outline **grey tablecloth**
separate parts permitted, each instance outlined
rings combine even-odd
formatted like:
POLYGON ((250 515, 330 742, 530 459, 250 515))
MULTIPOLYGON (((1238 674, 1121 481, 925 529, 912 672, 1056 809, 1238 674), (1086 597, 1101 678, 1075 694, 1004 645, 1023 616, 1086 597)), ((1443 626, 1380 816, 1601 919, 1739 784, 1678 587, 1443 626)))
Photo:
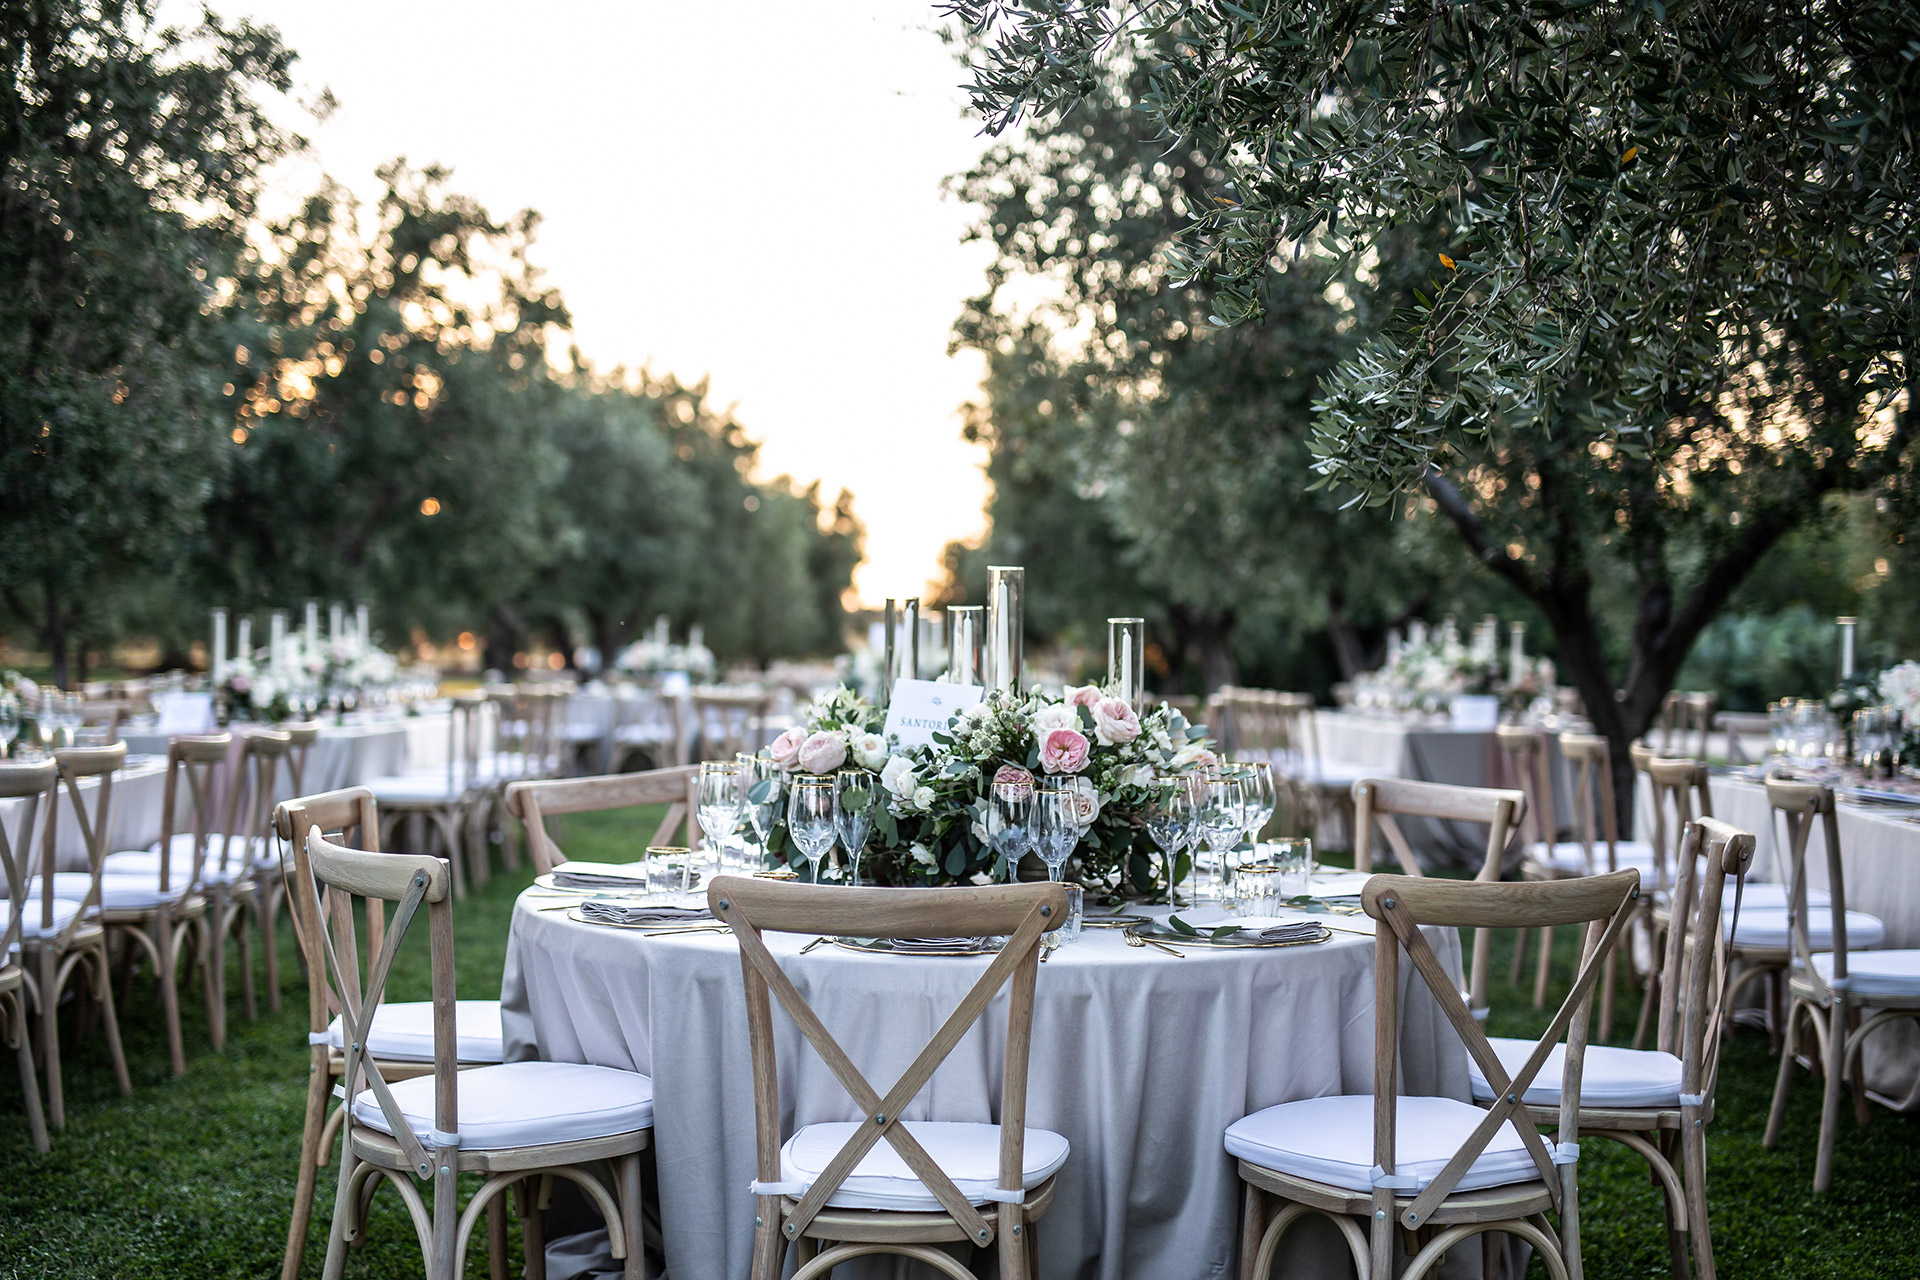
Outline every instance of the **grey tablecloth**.
MULTIPOLYGON (((1371 1091, 1373 941, 1346 933, 1327 944, 1270 951, 1195 952, 1183 960, 1128 946, 1112 931, 1090 931, 1040 969, 1027 1122, 1065 1134, 1072 1148, 1053 1207, 1040 1226, 1042 1274, 1052 1280, 1176 1279, 1232 1276, 1241 1185, 1221 1142, 1226 1126, 1251 1111, 1304 1097, 1371 1091)), ((659 1197, 670 1280, 737 1280, 748 1273, 753 1234, 754 1119, 740 964, 734 940, 721 934, 656 937, 575 923, 532 890, 515 908, 502 993, 508 1057, 593 1063, 648 1072, 655 1082, 659 1197)), ((806 938, 773 937, 772 950, 864 1072, 884 1091, 986 966, 983 959, 857 955, 830 945, 797 956, 806 938)), ((922 1091, 907 1117, 989 1121, 997 1101, 1005 996, 922 1091)), ((1468 1097, 1464 1052, 1423 990, 1408 1002, 1403 1046, 1406 1090, 1468 1097)), ((784 1125, 857 1118, 850 1101, 784 1016, 776 1015, 784 1125)), ((1336 1234, 1289 1236, 1289 1275, 1345 1276, 1352 1263, 1336 1234)), ((1434 932, 1436 950, 1456 974, 1461 960, 1457 934, 1434 932)))
MULTIPOLYGON (((1858 805, 1842 799, 1837 808, 1848 909, 1874 914, 1886 927, 1886 948, 1920 948, 1920 825, 1906 818, 1920 815, 1920 810, 1858 805)), ((1787 883, 1791 871, 1783 822, 1774 821, 1762 782, 1718 775, 1709 781, 1715 817, 1757 834, 1756 866, 1750 874, 1754 881, 1787 883)), ((1920 1024, 1902 1019, 1874 1031, 1865 1042, 1862 1059, 1869 1091, 1900 1111, 1920 1111, 1920 1024)), ((1809 886, 1823 890, 1830 888, 1825 847, 1817 828, 1809 843, 1807 865, 1809 886)), ((1639 780, 1638 809, 1641 827, 1650 831, 1653 811, 1651 790, 1644 776, 1639 780)))

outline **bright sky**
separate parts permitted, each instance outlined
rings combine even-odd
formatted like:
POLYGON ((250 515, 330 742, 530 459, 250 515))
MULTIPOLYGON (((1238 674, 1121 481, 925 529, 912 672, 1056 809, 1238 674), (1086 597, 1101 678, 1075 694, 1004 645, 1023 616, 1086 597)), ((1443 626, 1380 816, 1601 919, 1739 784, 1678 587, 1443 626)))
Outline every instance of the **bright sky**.
POLYGON ((302 98, 329 86, 341 107, 312 134, 320 165, 356 191, 373 193, 375 166, 393 156, 452 167, 454 188, 478 196, 497 217, 530 205, 544 216, 534 257, 572 307, 577 344, 598 367, 647 365, 690 382, 709 374, 713 393, 763 443, 762 470, 851 490, 868 529, 868 558, 855 583, 864 601, 919 593, 936 574, 943 544, 982 531, 983 453, 959 440, 958 405, 978 389, 978 358, 946 356, 947 333, 964 297, 982 288, 986 250, 959 244, 969 209, 941 195, 940 179, 972 163, 985 147, 956 87, 965 73, 938 37, 933 0, 741 0, 726 4, 562 0, 542 5, 406 0, 215 0, 221 12, 274 24, 298 53, 302 98))

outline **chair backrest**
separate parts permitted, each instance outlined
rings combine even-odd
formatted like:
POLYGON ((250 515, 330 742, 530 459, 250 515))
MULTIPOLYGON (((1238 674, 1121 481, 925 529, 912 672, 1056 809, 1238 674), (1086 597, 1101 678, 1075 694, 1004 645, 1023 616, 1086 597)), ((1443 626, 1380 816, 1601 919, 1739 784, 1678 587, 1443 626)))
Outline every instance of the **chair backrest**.
MULTIPOLYGON (((1618 870, 1619 827, 1610 744, 1604 737, 1594 734, 1567 732, 1559 736, 1560 751, 1567 765, 1571 787, 1572 830, 1581 847, 1588 874, 1618 870)), ((1660 866, 1657 882, 1665 884, 1664 867, 1660 866)))
POLYGON ((1711 692, 1688 692, 1683 695, 1683 710, 1685 737, 1682 750, 1704 761, 1708 754, 1708 741, 1717 704, 1717 695, 1711 692))
POLYGON ((1755 847, 1754 834, 1707 816, 1686 823, 1679 842, 1676 880, 1672 898, 1672 924, 1668 931, 1658 1014, 1656 1048, 1680 1057, 1683 1064, 1682 1094, 1709 1097, 1716 1079, 1730 948, 1720 922, 1727 905, 1722 895, 1728 878, 1742 879, 1751 866, 1755 847))
POLYGON ((164 893, 183 881, 190 890, 197 885, 213 833, 215 794, 233 741, 229 733, 175 736, 169 740, 159 851, 159 884, 164 893), (183 782, 188 796, 190 813, 188 819, 193 839, 192 856, 185 867, 178 866, 173 847, 175 833, 186 834, 181 829, 178 801, 183 782))
POLYGON ((1537 848, 1542 862, 1548 859, 1558 838, 1550 755, 1544 730, 1531 726, 1500 724, 1495 727, 1495 738, 1508 767, 1527 799, 1527 812, 1521 826, 1521 839, 1537 848))
MULTIPOLYGON (((986 1244, 994 1238, 992 1226, 899 1122, 904 1111, 1004 985, 1008 989, 1006 1046, 1000 1097, 999 1187, 1016 1204, 1023 1193, 1023 1158, 1028 1062, 1040 936, 1066 919, 1067 899, 1063 885, 1042 883, 962 889, 843 888, 724 876, 710 882, 707 897, 715 916, 730 925, 740 946, 755 1094, 758 1193, 766 1197, 789 1193, 780 1184, 781 1106, 775 1069, 771 993, 872 1124, 862 1124, 804 1193, 786 1220, 790 1238, 803 1232, 867 1152, 880 1140, 888 1142, 962 1230, 969 1243, 986 1244), (762 932, 876 937, 1008 935, 1007 943, 885 1097, 865 1079, 767 949, 762 932)), ((762 1202, 763 1216, 775 1206, 762 1202)))
POLYGON ((1750 763, 1744 739, 1753 736, 1770 739, 1772 730, 1772 719, 1764 713, 1728 712, 1722 711, 1713 716, 1714 726, 1725 733, 1725 754, 1728 762, 1737 765, 1750 763))
POLYGON ((221 871, 248 866, 253 855, 253 841, 269 838, 275 784, 282 761, 286 759, 293 743, 290 734, 262 729, 240 737, 239 753, 227 782, 224 816, 220 830, 218 867, 221 871))
POLYGON ((1561 1214, 1561 1243, 1566 1257, 1578 1257, 1577 1215, 1564 1210, 1577 1202, 1575 1146, 1548 1147, 1521 1100, 1561 1037, 1566 1039, 1558 1134, 1573 1135, 1579 1132, 1580 1085, 1593 987, 1603 959, 1629 920, 1639 889, 1639 873, 1631 870, 1602 876, 1527 883, 1468 882, 1383 875, 1372 878, 1362 892, 1362 906, 1376 921, 1374 1130, 1376 1245, 1389 1218, 1412 1231, 1428 1226, 1434 1207, 1451 1192, 1504 1123, 1514 1125, 1561 1214), (1585 924, 1582 962, 1570 991, 1525 1063, 1510 1077, 1422 931, 1422 926, 1471 927, 1480 935, 1494 928, 1525 928, 1585 924), (1400 990, 1399 967, 1402 949, 1491 1086, 1495 1099, 1478 1125, 1431 1183, 1403 1209, 1396 1209, 1395 1196, 1412 1182, 1395 1175, 1400 990))
POLYGON ((319 737, 321 726, 316 722, 280 725, 280 731, 288 737, 290 746, 286 756, 292 796, 305 795, 305 770, 310 749, 319 737))
MULTIPOLYGON (((430 1179, 436 1167, 456 1167, 458 1145, 456 1001, 450 865, 444 858, 358 850, 327 841, 318 829, 308 830, 306 851, 317 900, 324 888, 326 912, 319 943, 342 1001, 343 1040, 347 1046, 343 1081, 349 1101, 364 1087, 372 1091, 413 1172, 430 1179), (428 909, 434 1053, 434 1109, 430 1150, 413 1132, 382 1074, 380 1063, 364 1051, 399 946, 422 904, 428 909), (370 918, 379 904, 396 903, 384 941, 371 960, 363 987, 358 978, 354 899, 365 899, 370 918)), ((349 1137, 355 1124, 349 1104, 347 1125, 349 1137)))
POLYGON ((742 692, 696 691, 692 696, 692 706, 704 757, 711 759, 731 759, 738 752, 751 752, 759 747, 758 734, 770 710, 772 695, 764 691, 742 692))
MULTIPOLYGON (((1526 814, 1526 794, 1516 790, 1466 787, 1412 780, 1375 778, 1356 780, 1351 791, 1355 799, 1355 870, 1372 872, 1372 827, 1378 823, 1406 877, 1420 877, 1424 873, 1393 815, 1484 824, 1488 827, 1488 839, 1477 881, 1499 881, 1506 849, 1526 814)), ((1492 942, 1490 929, 1475 932, 1468 992, 1474 1010, 1483 1012, 1487 1006, 1487 978, 1492 942)))
POLYGON ((546 816, 622 809, 642 805, 667 804, 667 812, 648 845, 670 845, 674 831, 688 823, 688 844, 692 845, 698 767, 688 766, 583 778, 513 782, 504 793, 509 812, 522 820, 527 833, 529 849, 538 872, 544 874, 568 860, 564 852, 553 842, 543 823, 546 816))
POLYGON ((33 860, 34 838, 43 800, 50 808, 58 803, 59 774, 53 759, 28 762, 0 760, 0 799, 20 799, 19 818, 14 836, 10 839, 4 821, 0 821, 0 868, 7 877, 10 912, 4 936, 0 936, 0 969, 7 966, 23 934, 27 897, 34 875, 33 860))
POLYGON ((81 714, 82 724, 105 726, 110 741, 118 741, 121 722, 130 710, 129 703, 119 700, 89 700, 83 704, 81 714))
POLYGON ((1667 692, 1662 701, 1662 707, 1657 722, 1660 733, 1658 750, 1664 754, 1684 749, 1675 740, 1684 737, 1684 696, 1681 691, 1674 689, 1667 692))
MULTIPOLYGON (((309 1034, 323 1034, 343 1003, 332 982, 321 935, 326 910, 317 891, 308 858, 306 840, 311 831, 334 836, 344 843, 351 834, 355 847, 367 852, 380 852, 378 805, 372 792, 362 786, 288 800, 275 807, 273 822, 275 836, 282 844, 281 866, 287 879, 291 918, 304 958, 309 990, 309 1034)), ((369 965, 385 941, 385 915, 382 903, 369 901, 365 914, 369 965)), ((344 963, 351 963, 357 992, 358 956, 342 957, 344 963)))
MULTIPOLYGON (((113 775, 124 763, 127 751, 124 741, 106 747, 70 748, 53 751, 53 759, 89 860, 90 883, 81 908, 59 934, 55 949, 64 949, 100 901, 100 879, 111 826, 113 775), (97 778, 90 812, 82 783, 97 778)), ((60 807, 56 800, 47 811, 42 840, 42 930, 49 930, 53 926, 60 807)))
POLYGON ((1765 783, 1770 807, 1785 817, 1790 864, 1789 913, 1793 966, 1823 995, 1848 988, 1848 947, 1844 877, 1836 806, 1832 789, 1825 784, 1770 778, 1765 783), (1811 963, 1814 952, 1808 936, 1808 881, 1806 870, 1807 850, 1816 819, 1824 831, 1831 916, 1831 945, 1832 959, 1832 979, 1824 979, 1811 963))
POLYGON ((1651 843, 1654 854, 1654 888, 1665 889, 1672 885, 1671 869, 1677 865, 1677 860, 1670 856, 1669 832, 1677 837, 1695 817, 1712 817, 1712 807, 1709 771, 1703 763, 1690 759, 1653 756, 1645 761, 1644 770, 1653 789, 1655 820, 1651 843))

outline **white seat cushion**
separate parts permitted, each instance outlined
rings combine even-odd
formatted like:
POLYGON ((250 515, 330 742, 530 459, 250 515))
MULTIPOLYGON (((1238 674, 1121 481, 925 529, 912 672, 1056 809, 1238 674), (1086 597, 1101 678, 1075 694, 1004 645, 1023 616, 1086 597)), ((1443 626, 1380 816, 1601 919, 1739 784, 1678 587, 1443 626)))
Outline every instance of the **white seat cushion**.
MULTIPOLYGON (((1583 1106, 1622 1108, 1678 1107, 1683 1068, 1679 1058, 1669 1053, 1589 1044, 1584 1057, 1580 1097, 1583 1106)), ((1521 1100, 1529 1105, 1557 1105, 1561 1100, 1565 1045, 1556 1046, 1521 1100)), ((1536 1041, 1494 1037, 1489 1039, 1496 1056, 1510 1077, 1522 1067, 1535 1049, 1536 1041)), ((1478 1064, 1469 1059, 1469 1072, 1475 1100, 1492 1101, 1495 1096, 1478 1064)))
MULTIPOLYGON (((1374 1097, 1370 1095, 1340 1095, 1282 1104, 1244 1117, 1226 1129, 1225 1146, 1229 1154, 1270 1169, 1363 1194, 1372 1191, 1374 1097)), ((1450 1098, 1405 1096, 1397 1098, 1395 1174, 1413 1176, 1422 1191, 1442 1169, 1486 1116, 1484 1109, 1450 1098)), ((1502 1125, 1456 1187, 1467 1191, 1536 1180, 1540 1175, 1511 1122, 1502 1125)))
MULTIPOLYGON (((1741 889, 1739 898, 1743 918, 1749 910, 1784 910, 1788 904, 1789 885, 1750 881, 1741 889)), ((1830 895, 1825 892, 1809 888, 1808 893, 1809 908, 1828 908, 1831 903, 1830 895)), ((1731 912, 1734 901, 1734 882, 1728 880, 1722 894, 1723 912, 1731 912)))
MULTIPOLYGON (((641 1074, 585 1064, 520 1062, 461 1071, 457 1083, 457 1123, 461 1149, 480 1150, 519 1146, 537 1146, 623 1134, 651 1127, 653 1115, 653 1081, 641 1074)), ((425 1142, 434 1128, 434 1078, 430 1075, 392 1083, 390 1089, 407 1125, 425 1142)), ((353 1119, 383 1133, 393 1132, 371 1089, 355 1095, 353 1119)))
MULTIPOLYGON (((433 1014, 431 1002, 384 1002, 376 1009, 367 1047, 374 1057, 386 1060, 429 1062, 433 1060, 433 1014)), ((505 1059, 500 1005, 499 1001, 459 1000, 455 1002, 456 1058, 463 1063, 500 1063, 505 1059)), ((326 1031, 333 1046, 345 1050, 342 1018, 336 1017, 326 1031)))
POLYGON ((373 792, 378 804, 454 804, 464 798, 467 790, 457 773, 450 787, 447 773, 442 770, 418 775, 399 775, 374 779, 362 784, 373 792))
MULTIPOLYGON (((988 1204, 987 1193, 999 1186, 1000 1125, 937 1121, 905 1121, 906 1128, 972 1204, 988 1204)), ((901 1211, 938 1212, 942 1207, 890 1144, 882 1138, 827 1201, 830 1206, 901 1211)), ((805 1125, 788 1140, 781 1150, 782 1181, 811 1185, 860 1126, 856 1121, 805 1125)), ((1023 1152, 1023 1188, 1036 1187, 1062 1167, 1070 1151, 1065 1137, 1047 1130, 1025 1129, 1023 1152)))
POLYGON ((1289 779, 1315 787, 1348 790, 1356 782, 1364 778, 1381 776, 1382 771, 1378 768, 1336 759, 1304 760, 1296 758, 1280 769, 1289 779))
MULTIPOLYGON (((188 887, 186 874, 176 871, 166 892, 161 892, 157 875, 112 874, 102 876, 100 905, 103 910, 134 910, 154 907, 166 902, 177 902, 186 896, 188 887)), ((91 887, 91 874, 83 872, 59 872, 53 878, 55 896, 79 901, 85 898, 91 887)))
MULTIPOLYGON (((208 872, 218 868, 224 855, 231 866, 245 867, 261 864, 264 858, 270 865, 278 866, 278 856, 269 842, 259 836, 249 840, 236 837, 228 848, 225 835, 213 835, 201 860, 208 872), (249 857, 249 843, 253 848, 249 857)), ((109 853, 103 861, 103 874, 116 874, 159 875, 161 857, 157 849, 109 853)), ((188 870, 193 848, 192 837, 175 836, 170 869, 176 876, 188 870)))
MULTIPOLYGON (((1584 848, 1579 841, 1565 841, 1554 844, 1543 863, 1558 872, 1580 875, 1589 874, 1584 848)), ((1654 869, 1655 855, 1652 846, 1646 842, 1634 840, 1621 840, 1614 843, 1614 854, 1619 869, 1638 869, 1646 873, 1654 869)), ((1592 847, 1594 871, 1605 872, 1608 868, 1608 847, 1603 840, 1596 840, 1592 847)), ((1539 860, 1539 846, 1533 846, 1532 855, 1539 860)))
MULTIPOLYGON (((1920 950, 1891 950, 1854 954, 1851 930, 1849 934, 1848 971, 1849 991, 1861 995, 1920 997, 1920 950)), ((1812 956, 1812 965, 1823 981, 1831 982, 1833 970, 1833 954, 1829 952, 1812 956)))
MULTIPOLYGON (((27 900, 22 913, 22 936, 30 940, 59 934, 80 910, 82 904, 78 899, 56 898, 52 903, 52 927, 43 926, 43 903, 37 895, 27 900)), ((0 899, 0 935, 5 935, 11 923, 11 903, 0 899)))
MULTIPOLYGON (((1791 946, 1787 909, 1781 908, 1749 909, 1743 900, 1735 934, 1731 910, 1723 918, 1722 931, 1737 944, 1750 947, 1785 950, 1791 946)), ((1869 914, 1849 910, 1846 914, 1847 943, 1849 950, 1878 948, 1885 941, 1885 929, 1881 921, 1869 914)), ((1832 946, 1832 911, 1809 909, 1807 927, 1809 945, 1817 951, 1831 950, 1832 946)))

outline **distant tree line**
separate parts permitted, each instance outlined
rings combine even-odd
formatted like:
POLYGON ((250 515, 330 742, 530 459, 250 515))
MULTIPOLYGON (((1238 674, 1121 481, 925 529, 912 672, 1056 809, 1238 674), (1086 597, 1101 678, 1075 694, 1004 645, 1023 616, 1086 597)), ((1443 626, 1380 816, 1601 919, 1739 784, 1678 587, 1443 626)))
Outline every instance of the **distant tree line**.
POLYGON ((304 141, 274 124, 263 103, 290 90, 293 56, 272 29, 206 15, 195 28, 158 28, 152 0, 0 1, 0 566, 0 628, 49 654, 57 680, 82 676, 89 656, 125 638, 152 638, 177 657, 204 629, 207 605, 254 611, 316 599, 367 599, 385 636, 483 634, 492 665, 535 638, 566 654, 585 642, 609 656, 657 615, 700 625, 723 661, 835 652, 845 624, 842 603, 864 536, 847 496, 752 478, 757 446, 705 388, 643 371, 594 372, 577 353, 555 368, 570 322, 563 299, 527 263, 537 215, 501 219, 450 189, 445 171, 389 164, 374 202, 327 183, 290 216, 268 222, 260 212, 263 173, 304 141))

